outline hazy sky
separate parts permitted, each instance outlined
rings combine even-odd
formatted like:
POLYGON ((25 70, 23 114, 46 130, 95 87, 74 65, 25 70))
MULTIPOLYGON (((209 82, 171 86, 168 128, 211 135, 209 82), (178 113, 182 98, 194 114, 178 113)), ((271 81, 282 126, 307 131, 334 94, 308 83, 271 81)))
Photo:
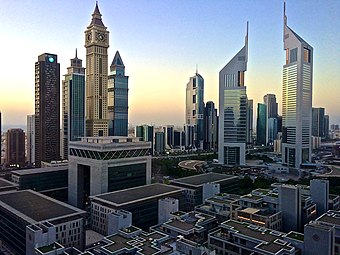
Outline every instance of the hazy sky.
MULTIPOLYGON (((109 62, 111 62, 115 52, 119 50, 129 77, 129 124, 173 124, 180 125, 184 124, 185 94, 186 84, 194 73, 197 63, 199 72, 205 79, 205 102, 212 100, 218 105, 218 73, 243 45, 247 20, 249 20, 249 47, 248 70, 246 74, 246 82, 248 97, 254 99, 254 103, 262 102, 264 93, 276 93, 281 111, 282 77, 282 67, 284 60, 282 33, 283 1, 276 0, 108 0, 100 0, 99 5, 104 23, 110 32, 109 62)), ((26 114, 34 114, 34 65, 39 55, 46 52, 57 54, 61 67, 61 74, 66 74, 66 68, 70 65, 69 59, 74 57, 76 47, 79 57, 85 60, 84 31, 89 24, 96 1, 46 0, 25 1, 23 0, 9 1, 0 0, 0 47, 1 51, 0 64, 0 110, 2 111, 4 124, 11 125, 26 125, 26 114)), ((288 25, 314 48, 313 106, 326 108, 332 123, 340 123, 340 0, 287 0, 288 25)))

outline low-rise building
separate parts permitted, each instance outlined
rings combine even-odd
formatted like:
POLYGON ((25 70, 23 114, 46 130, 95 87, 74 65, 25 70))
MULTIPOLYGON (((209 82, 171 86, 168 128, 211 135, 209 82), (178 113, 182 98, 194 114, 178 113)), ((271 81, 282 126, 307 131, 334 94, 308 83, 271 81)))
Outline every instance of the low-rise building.
MULTIPOLYGON (((181 187, 186 189, 186 211, 190 211, 194 210, 195 206, 205 203, 203 198, 208 198, 206 194, 204 194, 204 185, 210 183, 219 184, 219 188, 221 193, 235 193, 239 190, 238 177, 236 176, 214 173, 206 173, 203 174, 177 179, 171 181, 171 185, 181 187)), ((206 192, 212 194, 208 188, 206 192)))
POLYGON ((0 192, 13 190, 17 190, 18 189, 18 185, 15 183, 14 183, 2 178, 0 178, 0 192))
POLYGON ((179 200, 179 208, 184 207, 184 189, 178 187, 156 183, 154 184, 146 185, 128 189, 112 192, 90 197, 91 201, 91 220, 93 229, 102 234, 107 235, 107 214, 120 210, 128 211, 132 213, 132 224, 145 230, 154 225, 158 224, 158 200, 164 198, 169 197, 174 198, 179 200))
POLYGON ((52 244, 56 242, 66 247, 75 247, 83 249, 85 244, 84 217, 86 212, 31 190, 24 190, 22 191, 9 191, 0 193, 0 239, 14 250, 18 254, 35 254, 34 251, 35 248, 52 244))
POLYGON ((67 165, 62 167, 49 167, 39 168, 27 169, 12 171, 12 181, 18 184, 20 190, 29 189, 36 191, 58 200, 63 201, 67 201, 68 197, 68 169, 67 165))

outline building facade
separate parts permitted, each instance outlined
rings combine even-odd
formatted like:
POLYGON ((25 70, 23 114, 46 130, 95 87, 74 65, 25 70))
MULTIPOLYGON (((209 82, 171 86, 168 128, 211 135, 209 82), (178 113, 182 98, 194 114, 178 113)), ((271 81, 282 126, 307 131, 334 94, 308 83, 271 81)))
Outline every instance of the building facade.
POLYGON ((253 144, 253 110, 253 99, 248 99, 247 102, 247 140, 247 144, 253 144))
POLYGON ((110 74, 108 78, 108 97, 109 131, 109 136, 128 136, 128 79, 129 77, 125 75, 125 67, 121 57, 118 51, 117 51, 110 67, 110 74))
POLYGON ((151 146, 150 142, 142 142, 139 138, 117 137, 85 137, 79 141, 69 142, 70 153, 69 158, 68 187, 68 202, 73 205, 82 208, 89 206, 89 196, 92 196, 108 192, 139 186, 151 183, 151 155, 150 157, 151 146))
POLYGON ((314 136, 324 138, 325 136, 325 108, 314 108, 313 106, 312 111, 312 136, 314 136))
POLYGON ((248 53, 248 24, 247 26, 247 32, 244 46, 233 58, 219 73, 219 138, 218 159, 219 163, 226 165, 245 165, 245 154, 247 134, 247 98, 246 89, 244 81, 244 74, 247 69, 248 53))
POLYGON ((283 85, 282 108, 283 132, 282 147, 282 162, 290 167, 299 168, 301 163, 311 162, 311 139, 312 117, 312 89, 313 67, 313 48, 287 25, 287 18, 284 12, 284 49, 286 53, 286 62, 283 68, 283 85))
POLYGON ((267 107, 265 104, 259 103, 258 102, 257 113, 257 120, 256 139, 256 144, 260 146, 265 146, 266 144, 266 133, 267 127, 266 129, 267 119, 267 107))
POLYGON ((272 145, 274 140, 275 139, 276 139, 276 134, 273 134, 273 129, 270 125, 269 123, 269 119, 277 118, 278 114, 278 105, 276 101, 276 97, 275 94, 266 94, 263 99, 266 106, 266 145, 272 145), (275 138, 273 138, 274 135, 275 138))
POLYGON ((27 138, 26 149, 26 155, 28 164, 31 165, 35 163, 35 115, 27 115, 27 130, 26 134, 27 138))
POLYGON ((6 165, 10 166, 21 167, 25 166, 25 132, 21 129, 9 129, 6 134, 6 165))
POLYGON ((41 164, 41 161, 45 161, 58 160, 60 157, 60 65, 58 62, 57 55, 45 53, 38 57, 38 62, 35 63, 35 164, 38 168, 41 164))
POLYGON ((85 32, 86 63, 86 136, 108 136, 108 121, 107 116, 108 106, 107 102, 108 92, 108 55, 107 50, 109 46, 109 32, 103 23, 97 2, 92 17, 90 25, 87 28, 85 32))
POLYGON ((194 125, 194 142, 193 146, 200 149, 203 149, 204 141, 204 134, 205 136, 204 129, 204 80, 202 76, 196 71, 195 75, 192 77, 190 77, 190 81, 187 83, 186 90, 186 115, 185 117, 187 125, 194 125))
POLYGON ((81 137, 85 137, 85 69, 82 65, 82 60, 77 57, 77 49, 75 58, 71 59, 71 66, 67 68, 67 73, 64 80, 62 82, 62 102, 63 116, 62 120, 63 132, 63 158, 66 159, 68 158, 68 141, 79 141, 81 137))
POLYGON ((218 123, 217 110, 214 103, 215 102, 209 101, 206 103, 205 112, 205 140, 205 144, 204 148, 207 150, 217 150, 218 132, 218 123))

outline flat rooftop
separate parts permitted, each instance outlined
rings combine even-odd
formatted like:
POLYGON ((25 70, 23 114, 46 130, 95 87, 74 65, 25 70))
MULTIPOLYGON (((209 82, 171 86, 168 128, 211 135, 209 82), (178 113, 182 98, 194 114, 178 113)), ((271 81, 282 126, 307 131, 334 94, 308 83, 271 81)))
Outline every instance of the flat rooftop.
POLYGON ((318 218, 315 220, 318 221, 328 223, 333 225, 337 225, 340 226, 340 211, 336 211, 330 210, 322 215, 318 218))
POLYGON ((183 189, 178 187, 157 183, 153 184, 147 185, 126 189, 95 196, 91 197, 95 200, 100 200, 117 206, 121 206, 127 204, 149 199, 166 195, 172 196, 170 195, 173 194, 183 190, 183 189))
POLYGON ((2 178, 0 178, 0 192, 2 189, 13 188, 14 188, 18 186, 18 185, 12 182, 6 180, 2 178))
POLYGON ((11 171, 12 174, 20 176, 29 175, 40 174, 52 172, 67 171, 68 171, 68 166, 62 166, 60 167, 53 167, 37 168, 27 169, 11 171))
POLYGON ((173 180, 172 179, 171 183, 185 184, 186 185, 198 187, 206 183, 218 182, 220 181, 232 179, 237 178, 236 176, 230 175, 221 174, 215 173, 204 173, 206 174, 202 174, 173 180))
POLYGON ((0 193, 0 207, 5 208, 15 214, 32 224, 35 224, 36 222, 72 216, 79 214, 85 213, 84 211, 48 197, 37 192, 30 190, 24 190, 20 191, 12 191, 0 193))

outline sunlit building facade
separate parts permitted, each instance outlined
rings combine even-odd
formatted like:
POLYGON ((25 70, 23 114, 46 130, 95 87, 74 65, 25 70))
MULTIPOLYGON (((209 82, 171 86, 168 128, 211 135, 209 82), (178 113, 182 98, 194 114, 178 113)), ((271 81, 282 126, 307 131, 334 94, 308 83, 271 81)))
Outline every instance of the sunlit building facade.
POLYGON ((312 87, 313 65, 313 48, 290 28, 287 25, 287 18, 284 13, 284 48, 286 52, 286 62, 283 68, 282 120, 283 129, 282 150, 282 162, 290 167, 299 168, 301 163, 311 162, 311 139, 312 117, 312 87))
POLYGON ((95 9, 92 15, 92 19, 90 24, 87 28, 85 32, 86 63, 86 136, 108 136, 108 122, 107 115, 108 107, 107 103, 108 89, 108 55, 107 50, 109 46, 109 32, 103 23, 99 9, 96 3, 95 9))
POLYGON ((244 74, 247 69, 248 53, 248 25, 245 41, 245 45, 219 73, 219 152, 218 159, 220 164, 229 165, 245 165, 245 155, 247 132, 247 100, 246 87, 244 81, 244 74))

